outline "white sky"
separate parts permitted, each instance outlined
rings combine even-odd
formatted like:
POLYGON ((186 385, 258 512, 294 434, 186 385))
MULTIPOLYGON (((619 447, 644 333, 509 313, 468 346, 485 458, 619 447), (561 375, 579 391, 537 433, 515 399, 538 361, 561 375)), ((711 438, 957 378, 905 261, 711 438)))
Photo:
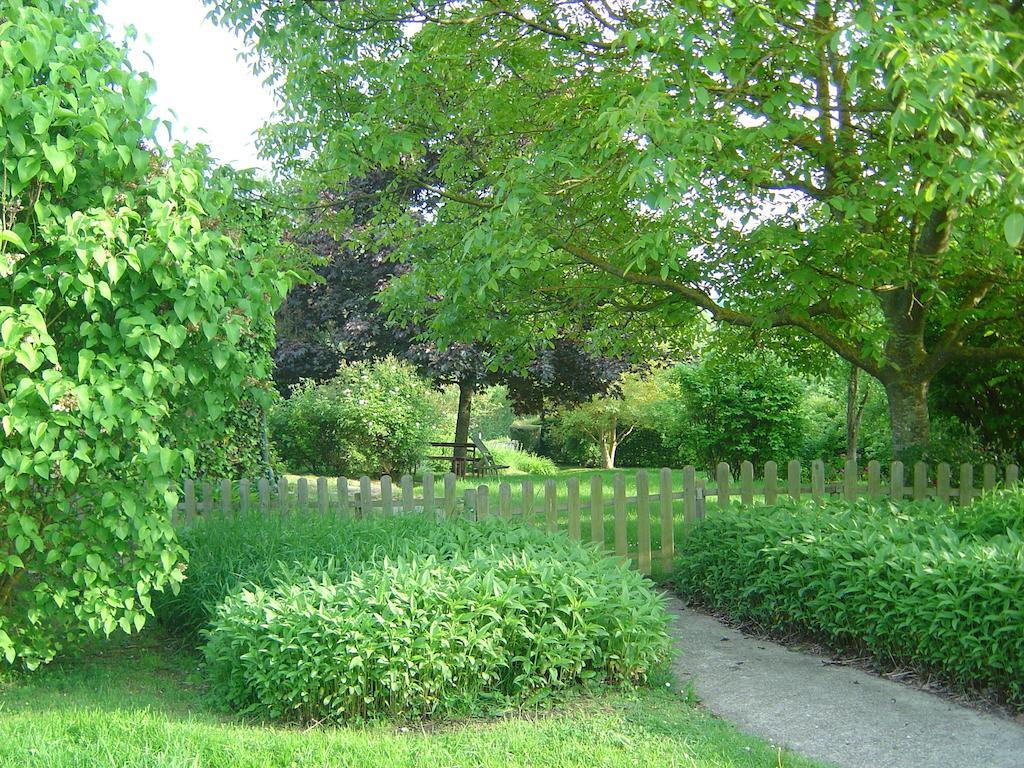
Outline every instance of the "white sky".
POLYGON ((240 167, 267 168, 267 163, 257 158, 254 133, 274 111, 274 100, 270 92, 237 56, 243 45, 230 31, 217 27, 205 18, 206 10, 200 0, 101 0, 100 11, 107 21, 112 37, 120 43, 126 26, 133 24, 139 34, 131 47, 131 61, 137 69, 149 72, 156 81, 155 116, 172 121, 174 139, 194 144, 208 144, 217 160, 240 167))

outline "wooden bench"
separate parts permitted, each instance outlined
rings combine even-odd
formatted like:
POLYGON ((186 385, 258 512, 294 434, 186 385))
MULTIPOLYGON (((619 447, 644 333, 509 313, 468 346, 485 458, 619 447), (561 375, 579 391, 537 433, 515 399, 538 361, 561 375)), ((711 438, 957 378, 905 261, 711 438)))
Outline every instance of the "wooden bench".
POLYGON ((476 475, 476 465, 480 460, 475 442, 464 443, 454 442, 433 442, 429 444, 432 448, 447 449, 443 455, 432 455, 425 457, 429 460, 444 461, 451 463, 451 471, 458 477, 465 477, 470 468, 476 475), (458 457, 459 448, 463 455, 458 457))

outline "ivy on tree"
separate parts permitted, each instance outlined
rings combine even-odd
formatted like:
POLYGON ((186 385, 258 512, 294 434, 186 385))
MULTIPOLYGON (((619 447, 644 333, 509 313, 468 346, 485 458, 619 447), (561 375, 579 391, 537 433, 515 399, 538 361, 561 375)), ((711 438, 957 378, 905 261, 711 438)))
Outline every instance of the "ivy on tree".
POLYGON ((928 450, 928 384, 949 363, 1024 359, 1022 238, 1024 227, 1021 3, 1004 0, 825 0, 723 4, 709 0, 526 0, 512 4, 493 0, 371 0, 349 3, 208 0, 216 19, 245 32, 256 43, 256 65, 271 65, 286 114, 270 133, 268 147, 328 184, 376 167, 429 189, 434 207, 429 228, 414 227, 384 199, 375 210, 399 249, 442 280, 451 323, 437 326, 455 335, 458 320, 493 302, 541 309, 530 317, 540 332, 572 319, 578 305, 565 297, 586 297, 593 307, 649 312, 653 323, 672 327, 695 312, 757 331, 792 328, 881 381, 888 395, 894 455, 910 461, 928 450), (447 247, 419 248, 425 237, 447 247))
POLYGON ((0 657, 33 668, 53 658, 66 640, 87 633, 134 632, 146 622, 153 590, 173 589, 183 577, 184 557, 170 522, 177 482, 194 457, 192 447, 215 436, 220 415, 269 373, 244 348, 288 289, 289 272, 280 272, 279 254, 218 231, 215 221, 232 210, 233 176, 212 170, 204 154, 179 150, 168 156, 155 149, 156 121, 149 116, 152 81, 131 69, 87 0, 6 2, 0 33, 0 371, 0 657))

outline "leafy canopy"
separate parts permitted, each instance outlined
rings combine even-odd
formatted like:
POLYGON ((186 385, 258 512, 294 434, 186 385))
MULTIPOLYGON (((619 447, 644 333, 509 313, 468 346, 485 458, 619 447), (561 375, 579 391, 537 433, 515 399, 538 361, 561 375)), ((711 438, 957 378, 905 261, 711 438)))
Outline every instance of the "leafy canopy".
POLYGON ((213 437, 223 410, 268 374, 244 348, 288 288, 288 273, 278 274, 277 253, 216 229, 219 216, 230 214, 234 185, 230 174, 213 171, 203 154, 178 150, 168 157, 155 148, 156 121, 149 117, 152 80, 131 70, 123 53, 109 41, 90 1, 9 0, 0 11, 0 427, 0 656, 33 667, 54 657, 64 639, 88 632, 136 631, 145 624, 152 591, 175 587, 183 576, 178 566, 184 555, 168 519, 176 500, 175 484, 194 457, 192 447, 213 437))
POLYGON ((764 0, 744 4, 711 0, 529 0, 512 4, 498 0, 368 0, 346 3, 209 0, 215 18, 249 34, 288 108, 265 138, 285 165, 325 183, 380 167, 394 174, 396 191, 413 182, 424 190, 418 212, 429 211, 430 228, 384 199, 375 208, 379 222, 416 265, 406 280, 410 293, 440 296, 437 330, 452 337, 494 305, 544 337, 574 320, 585 306, 602 319, 591 331, 610 345, 636 345, 704 310, 719 321, 756 329, 792 328, 802 342, 816 340, 882 381, 890 398, 896 452, 927 445, 927 384, 950 361, 1024 357, 1019 306, 1024 294, 1021 241, 1024 230, 1024 124, 1020 95, 1023 47, 1021 4, 1004 0, 764 0))

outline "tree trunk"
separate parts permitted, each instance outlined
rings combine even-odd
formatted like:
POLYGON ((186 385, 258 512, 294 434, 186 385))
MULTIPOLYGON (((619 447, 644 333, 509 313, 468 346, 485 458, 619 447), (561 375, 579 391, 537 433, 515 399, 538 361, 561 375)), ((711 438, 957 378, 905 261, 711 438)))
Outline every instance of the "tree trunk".
POLYGON ((601 441, 602 463, 603 469, 615 469, 615 462, 616 446, 614 442, 604 438, 601 441))
POLYGON ((929 382, 925 377, 900 377, 885 383, 892 431, 893 458, 902 462, 908 466, 924 458, 927 453, 929 445, 929 415, 927 397, 929 382))
POLYGON ((854 460, 858 459, 858 443, 860 415, 857 404, 859 384, 859 368, 852 365, 848 380, 847 403, 847 435, 846 460, 854 460))
MULTIPOLYGON (((469 438, 472 403, 475 387, 473 383, 465 381, 459 381, 459 398, 457 410, 457 417, 454 442, 458 444, 469 444, 469 438)), ((462 478, 466 473, 466 459, 467 449, 463 447, 456 447, 453 452, 452 472, 462 478)))

